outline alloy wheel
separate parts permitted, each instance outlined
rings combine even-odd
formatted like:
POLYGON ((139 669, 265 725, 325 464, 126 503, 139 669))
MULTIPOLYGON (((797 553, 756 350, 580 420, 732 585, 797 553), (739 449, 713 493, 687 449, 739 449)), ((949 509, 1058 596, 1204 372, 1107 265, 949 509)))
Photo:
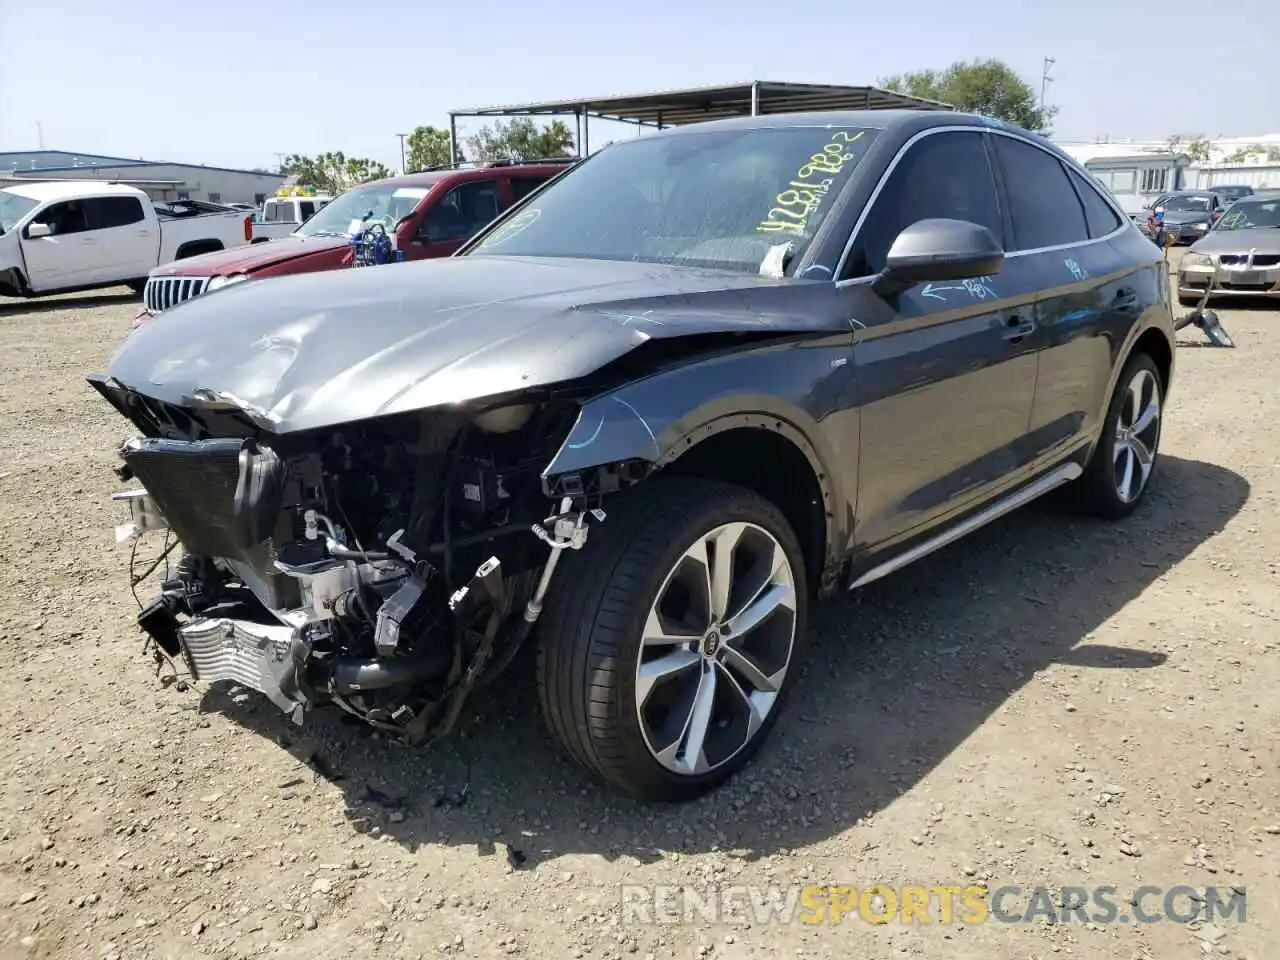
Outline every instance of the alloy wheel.
POLYGON ((1160 387, 1156 377, 1149 369, 1138 369, 1129 383, 1117 420, 1113 456, 1115 490, 1119 499, 1126 504, 1136 501, 1145 488, 1154 466, 1160 432, 1161 404, 1160 387))
POLYGON ((669 771, 686 777, 706 774, 729 762, 757 736, 777 701, 790 665, 797 625, 794 571, 780 542, 764 528, 751 523, 738 522, 719 525, 690 545, 666 576, 646 617, 636 669, 634 698, 645 743, 655 760, 669 771))

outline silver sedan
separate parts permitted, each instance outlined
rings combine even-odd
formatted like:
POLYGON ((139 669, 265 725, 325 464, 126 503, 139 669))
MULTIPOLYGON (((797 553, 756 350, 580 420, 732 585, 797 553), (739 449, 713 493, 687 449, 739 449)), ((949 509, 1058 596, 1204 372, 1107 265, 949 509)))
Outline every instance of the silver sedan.
POLYGON ((1237 201, 1228 208, 1211 231, 1192 245, 1181 261, 1178 274, 1178 299, 1185 305, 1199 300, 1212 280, 1214 296, 1261 296, 1280 297, 1280 197, 1252 196, 1237 201))

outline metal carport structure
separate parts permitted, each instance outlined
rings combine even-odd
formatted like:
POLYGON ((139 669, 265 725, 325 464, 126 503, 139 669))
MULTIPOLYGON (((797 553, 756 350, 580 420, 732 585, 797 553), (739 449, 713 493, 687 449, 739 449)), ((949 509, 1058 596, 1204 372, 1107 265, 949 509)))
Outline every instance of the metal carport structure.
POLYGON ((589 154, 587 122, 592 118, 658 128, 742 116, 833 110, 891 109, 953 110, 952 105, 874 87, 797 83, 756 80, 738 83, 596 98, 583 98, 450 110, 450 163, 457 163, 457 121, 459 117, 576 116, 578 156, 589 154))

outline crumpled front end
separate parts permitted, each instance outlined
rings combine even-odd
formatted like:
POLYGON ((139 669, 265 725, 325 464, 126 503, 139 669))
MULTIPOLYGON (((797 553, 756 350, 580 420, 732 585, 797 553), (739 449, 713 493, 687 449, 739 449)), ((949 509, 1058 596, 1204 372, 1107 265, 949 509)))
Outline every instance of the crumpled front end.
POLYGON ((535 621, 561 551, 584 545, 590 519, 603 520, 597 494, 584 489, 550 500, 539 475, 572 426, 578 404, 546 395, 495 405, 420 411, 283 436, 273 436, 231 405, 210 409, 172 406, 100 376, 90 383, 144 434, 122 444, 118 474, 131 488, 115 496, 130 514, 115 532, 119 542, 164 529, 185 551, 174 572, 137 617, 159 659, 182 665, 200 686, 231 682, 258 692, 300 723, 307 708, 333 703, 377 727, 417 740, 449 731, 469 690, 507 664, 535 621))

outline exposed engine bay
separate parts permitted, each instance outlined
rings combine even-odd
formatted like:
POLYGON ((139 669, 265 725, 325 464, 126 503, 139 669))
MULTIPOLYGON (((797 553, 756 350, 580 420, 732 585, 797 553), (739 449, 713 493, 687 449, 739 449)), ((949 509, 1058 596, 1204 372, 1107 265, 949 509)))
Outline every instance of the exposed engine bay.
POLYGON ((330 429, 273 435, 230 402, 177 406, 143 396, 108 378, 94 378, 91 384, 144 434, 123 444, 118 475, 133 488, 115 496, 129 507, 130 519, 116 530, 118 542, 161 528, 176 536, 186 553, 137 619, 159 661, 181 662, 199 685, 230 681, 260 692, 300 723, 307 708, 331 702, 374 726, 415 741, 442 736, 453 727, 468 692, 493 677, 510 661, 535 623, 562 550, 583 547, 590 523, 605 520, 601 498, 611 484, 572 478, 547 487, 540 475, 580 412, 577 403, 546 396, 486 409, 436 409, 379 417, 330 429))

